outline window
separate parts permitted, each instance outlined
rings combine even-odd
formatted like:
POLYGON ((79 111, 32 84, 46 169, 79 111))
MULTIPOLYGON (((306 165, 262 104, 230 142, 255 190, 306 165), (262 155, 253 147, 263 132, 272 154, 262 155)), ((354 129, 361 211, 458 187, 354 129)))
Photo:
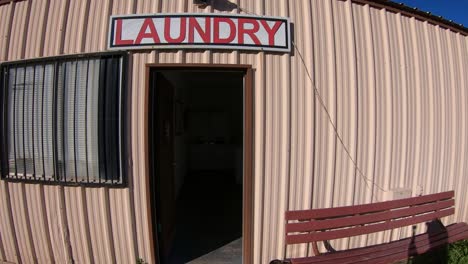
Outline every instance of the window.
POLYGON ((2 142, 1 157, 2 177, 9 180, 33 181, 75 184, 123 184, 122 161, 123 146, 122 141, 122 117, 123 55, 119 54, 108 55, 68 58, 59 58, 40 61, 9 63, 2 67, 1 118, 2 128, 1 134, 2 142))

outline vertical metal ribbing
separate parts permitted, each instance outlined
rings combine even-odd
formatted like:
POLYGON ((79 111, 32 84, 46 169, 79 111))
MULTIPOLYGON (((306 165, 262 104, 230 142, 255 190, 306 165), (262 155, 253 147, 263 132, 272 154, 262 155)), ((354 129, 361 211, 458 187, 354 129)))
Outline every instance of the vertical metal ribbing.
POLYGON ((97 115, 97 138, 98 136, 97 143, 98 144, 97 151, 98 161, 97 168, 97 172, 98 182, 101 183, 101 178, 103 177, 101 172, 102 170, 102 162, 104 158, 102 157, 101 138, 102 131, 101 130, 101 124, 100 120, 101 114, 101 107, 100 107, 102 99, 102 95, 103 79, 102 81, 103 69, 104 65, 102 62, 102 57, 98 57, 99 62, 98 83, 99 88, 97 94, 98 94, 97 115))
MULTIPOLYGON (((2 68, 0 63, 0 117, 0 145, 4 147, 0 149, 0 179, 2 179, 4 174, 4 165, 5 145, 3 141, 4 138, 2 128, 5 127, 4 122, 4 102, 3 98, 5 93, 5 83, 4 78, 5 76, 3 66, 2 68)), ((2 243, 0 240, 0 256, 5 255, 3 249, 2 243)))
POLYGON ((16 144, 16 124, 17 126, 16 119, 16 95, 17 75, 17 66, 15 66, 15 76, 14 85, 12 86, 13 98, 13 143, 14 162, 15 166, 15 177, 17 180, 18 176, 17 165, 16 144))
POLYGON ((41 132, 42 140, 41 138, 42 144, 42 150, 41 148, 42 155, 43 175, 44 180, 46 180, 45 161, 44 148, 45 150, 44 139, 44 103, 45 83, 45 79, 46 65, 44 62, 43 66, 42 91, 41 111, 41 132))
POLYGON ((76 113, 77 89, 78 69, 78 58, 75 63, 75 71, 74 90, 74 97, 73 104, 74 102, 73 111, 73 134, 74 154, 74 160, 75 178, 75 182, 78 182, 78 178, 77 162, 77 153, 76 134, 76 113))
POLYGON ((5 151, 3 156, 4 160, 3 175, 9 176, 9 172, 10 168, 9 163, 9 155, 8 150, 9 144, 8 139, 9 141, 8 128, 8 110, 9 104, 8 100, 9 92, 9 72, 10 68, 8 67, 9 68, 5 68, 2 74, 4 78, 4 88, 3 109, 3 126, 3 133, 4 131, 3 139, 4 145, 5 147, 3 148, 5 151))
MULTIPOLYGON (((0 149, 0 179, 2 179, 4 174, 4 163, 5 149, 6 143, 5 145, 3 141, 4 139, 3 132, 5 132, 1 129, 5 127, 4 118, 5 117, 4 112, 4 97, 6 88, 5 83, 6 83, 4 79, 7 76, 4 72, 4 68, 2 68, 0 63, 0 90, 1 88, 0 95, 0 144, 5 147, 1 148, 0 149)), ((0 251, 2 250, 2 246, 0 244, 0 251)))
MULTIPOLYGON (((120 89, 120 79, 117 79, 115 83, 116 87, 117 86, 115 90, 116 94, 115 98, 117 101, 112 103, 115 103, 115 111, 116 119, 115 123, 117 130, 118 131, 113 131, 117 136, 117 138, 114 138, 114 142, 116 145, 115 157, 115 161, 117 163, 113 165, 116 169, 116 174, 112 176, 112 183, 114 183, 116 177, 121 174, 120 162, 120 148, 121 148, 119 140, 120 132, 119 128, 120 128, 119 124, 120 120, 119 112, 120 106, 119 107, 120 89)), ((116 66, 112 68, 114 74, 115 73, 119 73, 120 67, 120 60, 117 58, 113 56, 112 59, 113 62, 116 66)))
POLYGON ((31 123, 31 128, 32 128, 30 132, 32 136, 32 150, 33 168, 33 178, 36 179, 35 160, 35 153, 34 134, 34 116, 35 110, 34 112, 35 102, 35 79, 36 69, 37 65, 33 66, 33 79, 32 86, 33 84, 32 91, 32 110, 31 123))
POLYGON ((66 84, 67 78, 66 79, 67 73, 67 63, 65 62, 62 64, 64 65, 63 76, 63 81, 62 102, 62 121, 61 119, 62 127, 62 156, 63 160, 62 163, 63 167, 63 171, 64 177, 63 175, 64 182, 67 182, 66 161, 65 137, 65 92, 69 92, 67 90, 67 82, 66 84))
POLYGON ((87 131, 88 125, 88 121, 87 117, 88 111, 88 95, 89 69, 90 59, 88 59, 87 62, 86 78, 85 93, 85 123, 84 121, 85 127, 85 134, 84 136, 85 140, 84 145, 85 143, 85 149, 86 169, 86 173, 87 183, 89 183, 89 173, 88 154, 88 140, 87 136, 88 130, 87 131))
POLYGON ((107 79, 106 75, 107 69, 107 63, 106 59, 101 57, 100 60, 99 83, 98 108, 98 148, 99 170, 99 183, 102 183, 102 172, 104 175, 105 181, 107 181, 106 155, 105 132, 105 102, 107 79))
POLYGON ((121 92, 119 102, 121 105, 121 109, 119 119, 122 123, 120 129, 121 132, 120 137, 120 143, 122 147, 121 150, 121 154, 119 158, 121 165, 121 169, 120 182, 124 184, 128 183, 128 179, 127 175, 128 169, 125 163, 125 157, 129 151, 129 147, 127 142, 125 138, 128 132, 127 128, 129 125, 129 119, 126 113, 129 108, 129 104, 127 98, 130 93, 127 86, 128 79, 129 77, 127 72, 128 70, 128 65, 129 61, 127 56, 122 56, 121 61, 121 92))
POLYGON ((26 167, 26 149, 25 131, 25 110, 26 86, 26 65, 24 65, 23 80, 23 96, 22 101, 23 99, 22 115, 23 115, 22 119, 23 139, 22 137, 23 143, 23 174, 24 172, 23 178, 26 178, 27 174, 26 167))
POLYGON ((102 175, 101 173, 104 167, 102 164, 104 158, 102 154, 102 128, 101 130, 102 125, 100 120, 102 109, 101 111, 100 103, 102 99, 102 90, 104 86, 103 84, 102 75, 103 70, 102 63, 102 57, 100 57, 99 60, 98 87, 99 87, 98 92, 98 97, 97 112, 98 118, 97 116, 98 136, 98 141, 97 139, 98 146, 97 150, 98 154, 98 162, 99 160, 98 169, 98 177, 99 183, 101 183, 102 175))
POLYGON ((6 145, 4 141, 5 137, 3 128, 7 127, 6 126, 5 117, 5 104, 6 100, 4 100, 7 88, 5 80, 7 76, 3 67, 0 67, 0 79, 2 91, 1 89, 0 94, 0 115, 1 113, 0 121, 1 119, 0 128, 0 141, 2 145, 4 147, 0 149, 0 168, 1 170, 0 179, 4 177, 3 176, 5 172, 5 163, 6 145))
POLYGON ((104 59, 105 63, 104 78, 105 82, 103 88, 103 102, 102 106, 103 110, 102 117, 102 125, 103 123, 102 129, 102 133, 104 136, 102 137, 103 145, 104 168, 105 174, 105 182, 109 181, 108 180, 108 169, 107 156, 106 149, 107 151, 106 136, 106 104, 107 98, 106 98, 108 90, 109 81, 107 73, 109 67, 109 63, 108 59, 104 59))
POLYGON ((60 177, 58 161, 58 143, 59 143, 57 139, 58 137, 58 117, 57 113, 58 97, 58 79, 59 77, 58 72, 59 66, 57 60, 54 64, 54 78, 52 90, 53 92, 53 109, 52 113, 53 115, 52 119, 53 133, 53 138, 52 140, 54 144, 53 145, 53 165, 55 173, 54 172, 54 177, 57 182, 60 182, 60 177))
POLYGON ((119 153, 118 157, 119 167, 119 172, 117 182, 124 182, 123 178, 124 173, 123 170, 124 170, 122 162, 123 158, 123 150, 124 146, 123 137, 123 127, 122 122, 124 122, 123 115, 124 117, 123 101, 122 96, 123 98, 123 94, 122 87, 125 79, 123 78, 124 72, 123 68, 124 66, 123 57, 119 57, 119 71, 118 73, 120 77, 119 79, 118 102, 119 107, 117 121, 118 119, 118 139, 119 153))

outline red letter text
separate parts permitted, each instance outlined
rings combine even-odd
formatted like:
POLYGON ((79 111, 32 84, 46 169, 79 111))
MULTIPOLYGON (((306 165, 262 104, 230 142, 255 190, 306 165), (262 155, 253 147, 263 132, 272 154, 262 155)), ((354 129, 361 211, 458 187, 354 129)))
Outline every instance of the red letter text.
POLYGON ((239 28, 238 33, 238 40, 239 44, 245 44, 245 42, 244 38, 245 34, 249 35, 252 40, 256 45, 260 45, 261 44, 259 40, 256 36, 255 34, 259 29, 259 25, 257 20, 244 18, 239 18, 238 21, 239 28), (244 25, 249 24, 253 25, 253 29, 246 29, 244 25))
POLYGON ((142 39, 147 38, 152 38, 155 44, 159 44, 160 42, 159 35, 158 37, 157 32, 154 24, 152 19, 150 18, 146 18, 143 23, 139 33, 135 42, 135 44, 141 44, 142 39), (149 27, 150 32, 148 33, 146 33, 146 32, 149 27))
POLYGON ((194 31, 196 30, 205 44, 210 42, 211 32, 211 19, 208 17, 205 18, 205 27, 204 31, 198 22, 196 18, 190 16, 189 21, 189 42, 192 43, 194 42, 194 31))
POLYGON ((279 29, 281 25, 282 22, 281 21, 277 21, 274 25, 273 28, 270 28, 268 24, 265 20, 261 20, 261 23, 267 32, 269 40, 269 45, 272 46, 274 45, 275 35, 279 29))
POLYGON ((227 18, 219 17, 215 17, 214 20, 214 43, 219 44, 232 42, 235 38, 236 32, 236 28, 234 23, 231 19, 227 18), (221 38, 220 33, 220 25, 221 23, 225 23, 230 26, 228 27, 230 28, 229 32, 229 36, 226 38, 221 38))
POLYGON ((179 36, 176 38, 172 38, 171 35, 171 25, 170 27, 172 17, 166 17, 165 20, 165 27, 164 34, 165 40, 169 43, 181 43, 185 39, 186 33, 186 18, 184 17, 180 18, 180 25, 179 36))
POLYGON ((129 40, 122 40, 122 21, 121 19, 117 19, 116 22, 116 30, 115 41, 115 45, 119 46, 120 45, 130 45, 134 44, 133 40, 127 39, 129 40))

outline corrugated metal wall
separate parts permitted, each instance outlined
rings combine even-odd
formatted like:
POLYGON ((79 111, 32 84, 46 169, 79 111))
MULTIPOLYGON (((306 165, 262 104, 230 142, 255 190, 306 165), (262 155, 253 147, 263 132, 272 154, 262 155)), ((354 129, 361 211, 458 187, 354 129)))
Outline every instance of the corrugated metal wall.
MULTIPOLYGON (((150 236, 148 195, 145 136, 145 63, 199 63, 250 64, 254 67, 254 120, 254 263, 267 263, 270 259, 306 253, 307 248, 300 246, 284 248, 284 210, 338 206, 391 199, 391 188, 404 187, 412 189, 414 195, 455 189, 457 202, 456 215, 446 221, 468 221, 467 191, 468 153, 467 143, 468 133, 468 38, 464 35, 412 17, 363 4, 337 0, 291 1, 280 0, 266 1, 230 0, 247 12, 262 15, 291 17, 297 49, 291 55, 259 52, 217 51, 137 51, 131 53, 130 67, 131 111, 132 126, 131 157, 126 161, 130 167, 130 187, 122 189, 47 186, 0 181, 0 260, 22 263, 65 263, 73 260, 77 263, 134 263, 139 257, 153 264, 154 258, 150 236), (350 154, 362 170, 363 176, 354 167, 328 119, 328 113, 350 154), (327 113, 315 95, 315 87, 327 108, 327 113)), ((214 8, 198 9, 191 1, 133 0, 93 0, 73 1, 29 0, 0 5, 0 61, 4 61, 106 50, 108 17, 112 14, 156 13, 163 12, 242 12, 238 9, 220 11, 226 1, 218 1, 214 8)), ((334 244, 341 247, 397 238, 400 233, 387 233, 334 244)))

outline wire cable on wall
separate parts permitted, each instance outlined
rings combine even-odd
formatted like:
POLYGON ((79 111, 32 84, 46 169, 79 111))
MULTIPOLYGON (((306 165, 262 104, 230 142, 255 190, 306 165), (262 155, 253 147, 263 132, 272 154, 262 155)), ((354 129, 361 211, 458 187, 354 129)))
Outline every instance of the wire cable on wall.
MULTIPOLYGON (((353 164, 354 168, 361 178, 366 184, 367 188, 371 190, 371 194, 373 197, 374 189, 368 184, 371 184, 375 187, 382 192, 389 192, 386 190, 375 182, 375 181, 367 177, 363 172, 357 163, 357 162, 352 156, 342 137, 338 131, 336 124, 334 123, 330 113, 313 79, 307 66, 303 56, 296 44, 292 39, 291 42, 300 59, 305 71, 308 78, 311 83, 314 90, 314 94, 325 113, 328 121, 332 127, 335 135, 338 140, 342 146, 348 158, 353 164)), ((258 16, 262 16, 249 11, 241 7, 238 7, 240 11, 241 11, 247 14, 258 16)))

